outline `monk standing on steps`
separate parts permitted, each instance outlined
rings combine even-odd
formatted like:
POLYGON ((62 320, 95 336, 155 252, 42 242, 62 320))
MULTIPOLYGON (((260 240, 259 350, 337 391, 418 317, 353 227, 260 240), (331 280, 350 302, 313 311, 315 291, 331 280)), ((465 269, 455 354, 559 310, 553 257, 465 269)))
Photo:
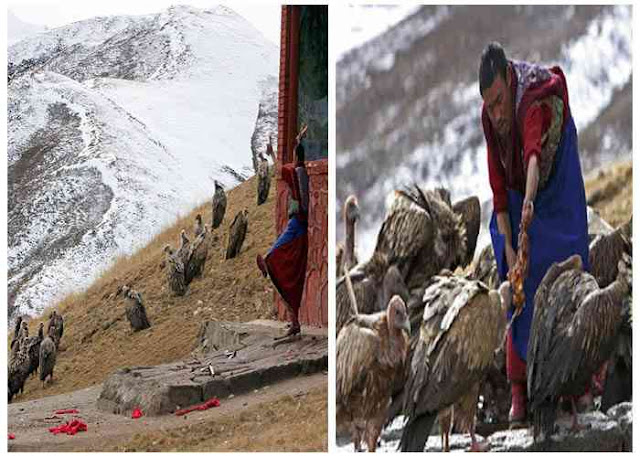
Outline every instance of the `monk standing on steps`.
POLYGON ((268 275, 287 306, 291 321, 289 329, 285 336, 292 336, 300 333, 300 325, 298 315, 301 304, 306 275, 308 242, 307 227, 309 199, 309 180, 305 165, 304 148, 301 143, 307 129, 305 124, 296 138, 295 152, 296 162, 282 165, 282 177, 289 187, 290 195, 288 213, 289 219, 287 225, 265 257, 259 254, 257 258, 257 264, 264 277, 268 275))
MULTIPOLYGON (((574 254, 580 254, 586 271, 588 271, 588 231, 585 193, 577 146, 577 135, 569 104, 566 79, 560 67, 547 68, 531 63, 508 60, 501 45, 495 42, 489 44, 482 53, 479 71, 480 93, 483 99, 482 121, 487 147, 489 178, 493 194, 493 213, 489 227, 500 279, 504 281, 516 262, 517 238, 521 220, 529 224, 529 262, 524 287, 526 301, 521 313, 515 318, 506 341, 507 375, 511 384, 511 398, 510 423, 525 422, 527 412, 526 357, 536 289, 552 263, 562 261, 574 254)), ((509 319, 515 310, 509 310, 509 319)))

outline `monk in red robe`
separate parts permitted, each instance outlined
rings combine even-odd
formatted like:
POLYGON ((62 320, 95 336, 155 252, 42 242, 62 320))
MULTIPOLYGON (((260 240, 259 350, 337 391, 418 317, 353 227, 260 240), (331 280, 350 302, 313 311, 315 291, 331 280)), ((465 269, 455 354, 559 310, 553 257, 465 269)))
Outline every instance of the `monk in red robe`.
POLYGON ((265 257, 257 255, 257 264, 264 277, 268 275, 287 306, 291 321, 287 336, 300 334, 300 325, 298 316, 302 298, 306 276, 308 240, 307 229, 309 198, 309 180, 304 161, 304 147, 300 143, 306 131, 306 125, 297 136, 295 149, 296 161, 282 166, 282 177, 289 187, 290 195, 288 213, 289 219, 286 227, 265 257))

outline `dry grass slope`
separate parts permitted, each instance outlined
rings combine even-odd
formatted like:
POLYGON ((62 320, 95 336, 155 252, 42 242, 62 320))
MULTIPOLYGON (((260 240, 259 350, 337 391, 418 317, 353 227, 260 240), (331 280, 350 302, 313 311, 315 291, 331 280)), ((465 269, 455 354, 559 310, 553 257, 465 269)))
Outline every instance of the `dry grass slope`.
MULTIPOLYGON (((275 239, 274 208, 275 184, 271 188, 267 202, 258 207, 256 203, 256 182, 254 177, 228 192, 228 205, 223 224, 213 233, 219 237, 210 247, 203 277, 194 279, 185 297, 172 297, 166 284, 166 272, 161 267, 163 246, 168 243, 177 248, 180 232, 183 228, 193 240, 193 221, 199 211, 210 227, 212 205, 207 201, 158 235, 146 246, 130 256, 121 258, 92 285, 85 292, 72 295, 55 306, 65 317, 65 330, 57 360, 54 383, 43 389, 37 378, 29 379, 25 386, 25 392, 13 401, 23 401, 71 391, 102 382, 110 373, 121 367, 155 365, 180 359, 188 356, 193 347, 200 324, 204 320, 243 321, 273 317, 273 290, 261 276, 255 265, 256 254, 265 252, 275 239), (117 288, 126 281, 142 294, 152 328, 133 334, 124 313, 125 303, 121 297, 114 298, 117 288), (245 207, 249 212, 249 225, 247 235, 240 256, 225 262, 224 253, 228 228, 237 212, 245 207)), ((36 334, 38 324, 50 313, 48 308, 42 316, 31 320, 29 327, 30 334, 36 334)))
POLYGON ((594 172, 591 176, 585 177, 585 188, 587 200, 601 216, 604 219, 615 228, 621 224, 627 222, 632 215, 633 205, 633 173, 631 160, 606 167, 604 167, 594 172))
POLYGON ((111 449, 101 449, 102 451, 119 452, 123 451, 164 452, 186 451, 191 452, 296 452, 327 451, 327 391, 325 387, 316 389, 300 397, 284 396, 271 403, 250 406, 246 410, 233 413, 218 419, 185 426, 175 429, 137 435, 127 442, 111 449))

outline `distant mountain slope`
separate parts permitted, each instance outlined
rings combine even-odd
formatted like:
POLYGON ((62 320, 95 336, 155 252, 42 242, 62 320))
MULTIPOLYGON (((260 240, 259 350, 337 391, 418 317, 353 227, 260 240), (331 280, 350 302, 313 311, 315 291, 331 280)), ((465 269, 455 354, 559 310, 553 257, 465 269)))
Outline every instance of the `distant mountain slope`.
MULTIPOLYGON (((631 8, 622 6, 475 6, 469 7, 425 6, 382 35, 345 55, 337 64, 337 238, 345 236, 339 210, 349 192, 358 196, 363 216, 358 228, 360 253, 364 259, 372 252, 376 234, 384 215, 386 198, 392 190, 414 181, 426 186, 444 185, 450 189, 454 200, 474 193, 481 199, 485 226, 491 209, 485 146, 480 120, 482 101, 478 90, 477 74, 480 52, 490 40, 499 40, 513 58, 562 65, 568 80, 570 103, 580 136, 583 169, 589 170, 606 161, 630 157, 631 149, 631 8)), ((479 247, 489 240, 482 232, 479 247)))
POLYGON ((131 253, 183 213, 211 196, 215 179, 230 188, 253 174, 253 147, 264 147, 268 134, 277 135, 274 110, 259 114, 259 104, 271 104, 277 87, 278 49, 248 22, 225 6, 204 10, 188 7, 173 7, 160 13, 142 16, 99 17, 78 22, 25 38, 9 48, 8 121, 9 212, 9 312, 36 312, 68 293, 86 286, 119 255, 131 253), (251 141, 255 130, 260 130, 259 142, 251 141))

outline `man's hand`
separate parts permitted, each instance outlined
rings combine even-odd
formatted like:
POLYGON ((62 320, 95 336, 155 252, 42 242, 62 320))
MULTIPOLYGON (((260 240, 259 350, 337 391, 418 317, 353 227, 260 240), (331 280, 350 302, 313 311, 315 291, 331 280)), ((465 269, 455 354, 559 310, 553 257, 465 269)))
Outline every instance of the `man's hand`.
POLYGON ((527 228, 530 224, 534 215, 534 207, 533 202, 529 200, 525 200, 523 204, 521 219, 521 223, 527 228))

